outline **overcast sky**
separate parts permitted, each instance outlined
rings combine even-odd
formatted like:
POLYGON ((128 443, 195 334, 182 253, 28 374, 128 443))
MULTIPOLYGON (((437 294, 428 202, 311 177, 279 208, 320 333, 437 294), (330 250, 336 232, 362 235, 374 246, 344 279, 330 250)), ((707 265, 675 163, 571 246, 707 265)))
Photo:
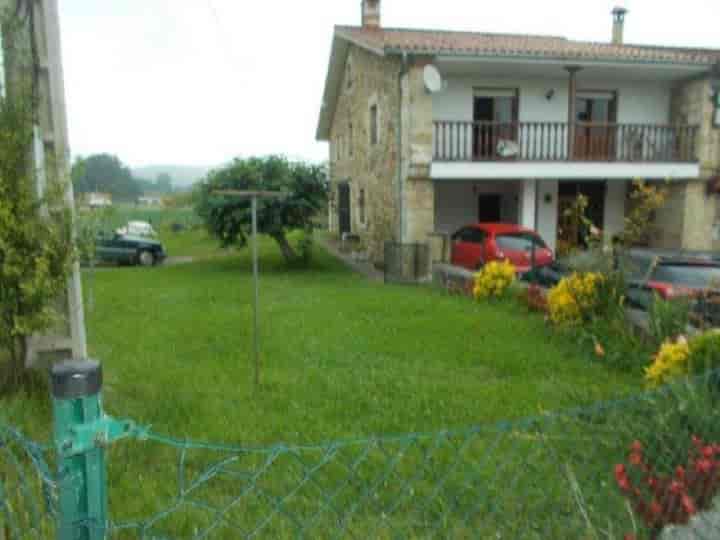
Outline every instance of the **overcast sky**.
MULTIPOLYGON (((238 155, 281 153, 311 160, 327 159, 327 146, 314 140, 334 24, 360 24, 360 0, 59 0, 71 146, 76 156, 108 151, 132 166, 155 164, 216 165, 238 155)), ((573 39, 607 41, 610 37, 612 0, 381 0, 384 26, 563 35, 573 39)), ((720 48, 720 0, 626 0, 623 4, 631 10, 626 21, 626 42, 720 48)))

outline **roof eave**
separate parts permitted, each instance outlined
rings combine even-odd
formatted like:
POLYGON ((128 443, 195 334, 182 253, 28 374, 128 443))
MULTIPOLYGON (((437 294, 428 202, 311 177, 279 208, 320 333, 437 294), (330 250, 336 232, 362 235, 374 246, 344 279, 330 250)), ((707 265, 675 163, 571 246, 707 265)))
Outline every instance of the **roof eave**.
POLYGON ((334 116, 339 92, 339 86, 342 82, 342 69, 345 64, 349 43, 379 56, 385 56, 385 50, 373 47, 368 44, 354 38, 336 27, 333 37, 333 41, 326 78, 319 120, 316 132, 316 141, 330 141, 330 130, 334 116))
POLYGON ((511 54, 485 53, 474 51, 463 51, 449 50, 388 47, 385 51, 386 54, 410 54, 443 57, 456 57, 501 60, 516 60, 539 61, 580 64, 591 64, 596 63, 626 65, 657 65, 680 66, 711 69, 714 62, 681 62, 670 60, 634 58, 621 59, 606 57, 590 58, 579 55, 574 56, 535 54, 511 54))

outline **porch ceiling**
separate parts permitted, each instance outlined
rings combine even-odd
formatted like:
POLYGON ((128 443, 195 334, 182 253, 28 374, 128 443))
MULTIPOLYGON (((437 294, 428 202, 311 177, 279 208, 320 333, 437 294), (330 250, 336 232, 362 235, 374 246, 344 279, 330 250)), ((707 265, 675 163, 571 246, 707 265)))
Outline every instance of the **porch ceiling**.
POLYGON ((465 180, 470 181, 486 179, 503 180, 514 180, 526 178, 564 180, 572 179, 577 180, 628 180, 633 178, 678 180, 698 178, 700 173, 699 163, 628 163, 520 162, 515 163, 497 162, 474 163, 470 162, 434 162, 431 166, 431 178, 438 181, 449 180, 465 180))

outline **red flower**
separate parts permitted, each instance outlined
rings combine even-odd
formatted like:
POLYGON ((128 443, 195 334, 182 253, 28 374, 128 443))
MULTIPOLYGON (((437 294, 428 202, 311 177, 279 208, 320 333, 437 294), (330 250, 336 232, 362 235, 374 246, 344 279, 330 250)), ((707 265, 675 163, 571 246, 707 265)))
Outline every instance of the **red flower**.
POLYGON ((695 472, 703 474, 708 474, 712 471, 713 467, 713 462, 708 459, 700 459, 695 462, 695 472))
POLYGON ((685 470, 682 466, 678 466, 676 469, 675 474, 678 481, 684 482, 685 478, 685 470))
POLYGON ((694 515, 697 511, 696 507, 693 501, 687 494, 683 494, 681 498, 681 502, 683 509, 686 513, 690 515, 694 515))
POLYGON ((632 452, 641 453, 643 449, 642 445, 640 441, 637 440, 632 443, 630 448, 632 452))
POLYGON ((615 477, 618 485, 621 490, 627 492, 631 491, 631 485, 626 472, 625 466, 623 464, 619 464, 615 466, 615 477))

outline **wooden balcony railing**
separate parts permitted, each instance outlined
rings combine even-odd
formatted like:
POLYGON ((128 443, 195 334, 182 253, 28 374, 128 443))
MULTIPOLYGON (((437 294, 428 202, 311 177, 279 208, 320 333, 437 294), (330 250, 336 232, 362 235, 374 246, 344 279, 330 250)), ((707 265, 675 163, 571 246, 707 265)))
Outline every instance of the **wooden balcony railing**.
POLYGON ((435 121, 434 126, 433 152, 435 161, 577 161, 640 162, 697 162, 696 150, 697 126, 600 123, 577 123, 573 125, 562 122, 517 122, 511 123, 485 122, 435 121))

